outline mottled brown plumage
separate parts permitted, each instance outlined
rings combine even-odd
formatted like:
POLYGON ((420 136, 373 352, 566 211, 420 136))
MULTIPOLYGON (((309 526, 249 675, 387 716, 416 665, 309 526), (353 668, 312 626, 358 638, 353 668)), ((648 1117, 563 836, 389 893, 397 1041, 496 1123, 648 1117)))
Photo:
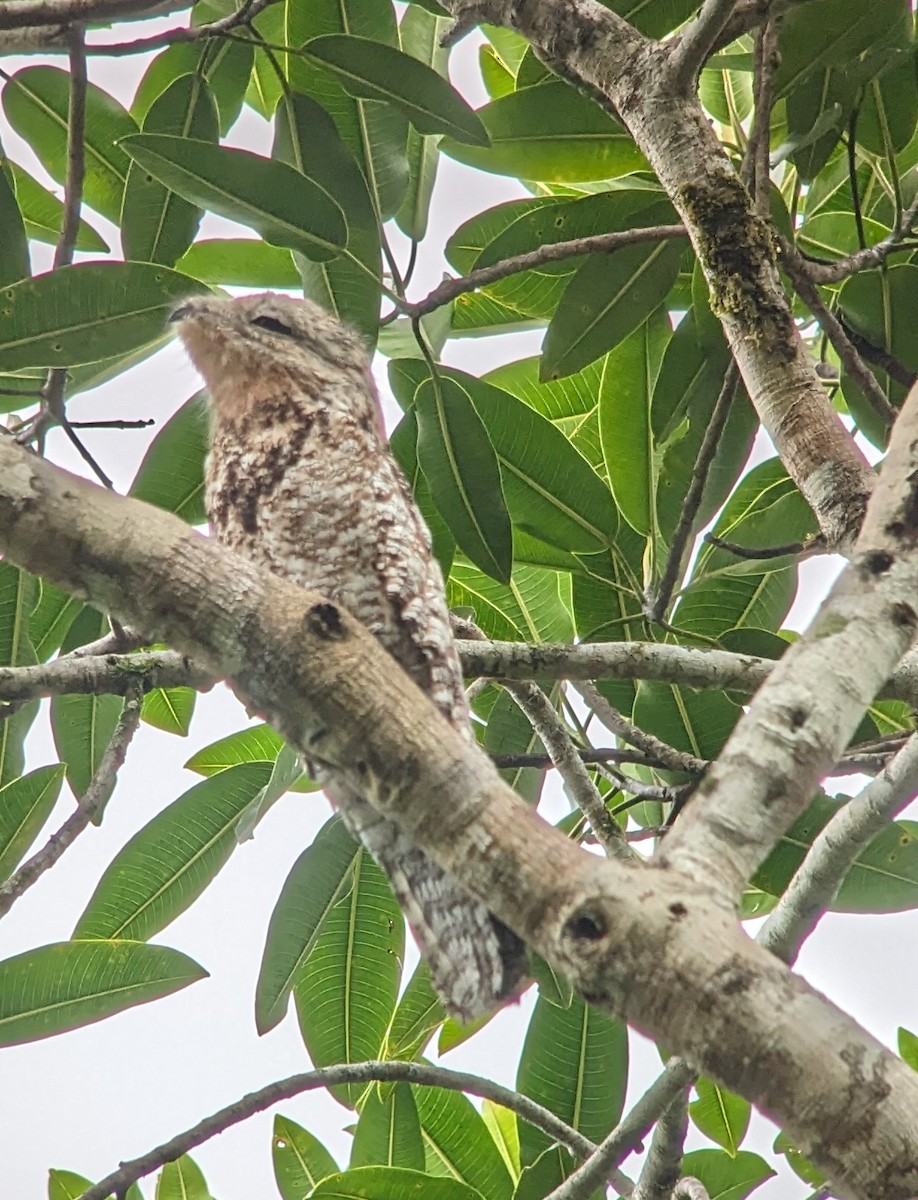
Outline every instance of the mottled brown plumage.
MULTIPOLYGON (((189 355, 207 383, 212 403, 213 427, 206 483, 207 508, 216 534, 224 543, 274 572, 344 605, 370 629, 450 721, 471 738, 460 666, 451 633, 440 571, 432 555, 429 535, 385 440, 368 355, 358 335, 313 303, 265 293, 240 299, 192 298, 173 314, 189 355)), ((488 1011, 517 988, 526 966, 520 940, 411 844, 404 833, 333 776, 322 780, 348 824, 385 869, 430 966, 435 985, 449 1012, 466 1020, 488 1011)))

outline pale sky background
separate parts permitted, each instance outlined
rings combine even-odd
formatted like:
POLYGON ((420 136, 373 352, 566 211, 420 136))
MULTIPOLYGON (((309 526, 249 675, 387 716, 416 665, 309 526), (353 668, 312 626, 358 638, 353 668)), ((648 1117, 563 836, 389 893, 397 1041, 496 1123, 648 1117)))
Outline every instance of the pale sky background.
MULTIPOLYGON (((66 1168, 97 1179, 249 1091, 310 1066, 292 1014, 264 1039, 255 1034, 252 998, 269 917, 287 870, 331 812, 323 796, 288 795, 270 811, 252 839, 242 845, 200 901, 153 940, 180 949, 205 966, 211 977, 169 998, 66 1035, 2 1051, 0 1106, 0 1198, 32 1200, 46 1195, 48 1167, 66 1168)), ((182 767, 196 750, 247 723, 243 709, 221 686, 200 699, 188 739, 180 739, 145 726, 134 742, 101 829, 91 828, 0 924, 0 959, 69 936, 103 869, 137 829, 200 778, 182 767)), ((918 960, 909 951, 918 933, 918 913, 879 918, 827 916, 802 953, 797 967, 804 976, 892 1048, 899 1023, 918 1029, 918 960)), ((149 361, 70 404, 73 419, 156 418, 155 430, 138 432, 86 431, 85 442, 122 491, 127 489, 152 435, 200 383, 175 343, 149 361)), ((431 229, 410 294, 419 297, 437 282, 445 265, 439 250, 462 220, 490 205, 524 194, 513 181, 472 171, 443 158, 433 202, 431 229)), ((277 1196, 270 1155, 271 1112, 254 1118, 194 1152, 216 1200, 277 1196)), ((532 1000, 531 994, 443 1061, 450 1067, 478 1072, 512 1086, 532 1000)), ((317 1134, 346 1167, 351 1138, 342 1131, 354 1116, 321 1091, 282 1104, 279 1110, 317 1134)), ((475 373, 538 351, 540 333, 450 342, 445 361, 475 373)), ((148 58, 92 59, 89 78, 128 104, 148 58)), ((804 628, 838 566, 813 559, 802 568, 800 594, 788 625, 804 628)), ((478 76, 476 39, 467 38, 453 53, 451 76, 475 105, 485 100, 478 76)), ((629 1107, 659 1070, 659 1058, 653 1045, 633 1034, 629 1107)), ((264 153, 271 143, 266 124, 247 109, 228 142, 264 153)), ((28 769, 56 760, 45 709, 30 740, 28 769)), ((756 1193, 767 1200, 807 1195, 806 1186, 785 1170, 756 1193)), ((0 134, 7 152, 60 194, 29 152, 0 120, 0 134)), ((769 1160, 774 1127, 758 1116, 743 1148, 757 1150, 769 1160)), ((52 433, 48 452, 55 462, 84 474, 83 465, 62 436, 52 433)), ((60 803, 38 845, 69 813, 73 798, 65 786, 60 803)), ((206 217, 201 236, 225 236, 233 227, 218 218, 206 217)), ((556 782, 547 788, 548 816, 566 810, 556 782)), ((33 246, 33 270, 48 269, 51 248, 33 246)), ((93 213, 90 220, 115 247, 118 235, 93 213)), ((180 17, 143 24, 143 34, 180 23, 180 17)), ((37 57, 3 62, 8 71, 43 60, 37 57)), ((142 26, 121 26, 117 40, 139 35, 142 26)), ((707 1144, 693 1133, 689 1148, 707 1144)), ((143 1188, 152 1197, 152 1179, 143 1188)))

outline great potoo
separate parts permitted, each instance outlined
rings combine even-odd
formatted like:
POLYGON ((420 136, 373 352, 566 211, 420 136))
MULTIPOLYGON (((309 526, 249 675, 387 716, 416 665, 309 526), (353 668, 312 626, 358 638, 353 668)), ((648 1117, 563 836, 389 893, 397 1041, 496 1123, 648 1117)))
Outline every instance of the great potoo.
MULTIPOLYGON (((367 350, 358 335, 315 304, 268 293, 239 299, 194 297, 172 313, 182 341, 210 391, 213 429, 206 472, 206 505, 215 534, 223 543, 273 572, 339 603, 362 621, 447 718, 470 739, 472 735, 439 567, 432 555, 429 534, 385 439, 367 350)), ((329 771, 321 780, 350 828, 386 871, 430 968, 435 987, 450 1013, 467 1020, 488 1011, 517 988, 525 970, 523 946, 517 937, 414 846, 400 828, 377 813, 367 801, 329 771)))

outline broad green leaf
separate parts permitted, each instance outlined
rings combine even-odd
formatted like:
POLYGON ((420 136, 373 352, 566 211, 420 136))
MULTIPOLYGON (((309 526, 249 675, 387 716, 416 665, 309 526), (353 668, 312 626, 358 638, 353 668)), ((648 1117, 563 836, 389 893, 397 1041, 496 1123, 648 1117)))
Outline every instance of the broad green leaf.
MULTIPOLYGON (((408 123, 404 115, 390 106, 350 97, 332 72, 293 54, 287 61, 288 76, 295 92, 309 95, 320 104, 334 120, 341 137, 360 165, 378 214, 383 220, 394 214, 403 202, 408 181, 407 146, 408 123)), ((285 6, 287 22, 283 40, 287 46, 300 47, 316 38, 328 35, 345 34, 370 39, 382 45, 397 47, 398 35, 395 12, 390 0, 349 0, 345 5, 338 0, 311 0, 310 4, 289 4, 285 6)))
MULTIPOLYGON (((568 551, 594 552, 613 541, 620 521, 608 488, 560 431, 530 407, 503 390, 462 372, 440 367, 441 378, 464 390, 485 427, 499 464, 503 491, 514 525, 548 543, 568 551)), ((410 360, 400 360, 390 365, 390 380, 395 391, 407 405, 415 399, 427 374, 423 364, 410 360)))
POLYGON ((245 728, 227 736, 199 750, 184 764, 185 768, 208 777, 242 763, 260 762, 274 764, 284 743, 282 738, 270 726, 262 724, 245 728))
POLYGON ((94 262, 61 268, 17 283, 0 291, 0 370, 16 370, 27 367, 64 367, 95 362, 140 349, 162 338, 168 313, 180 299, 209 291, 203 284, 162 266, 142 263, 108 263, 94 262))
POLYGON ((654 383, 670 333, 670 325, 665 309, 661 307, 602 359, 598 412, 599 432, 603 456, 612 492, 621 513, 636 531, 646 536, 654 536, 656 528, 656 457, 651 425, 651 405, 654 383))
POLYGON ((148 724, 158 729, 184 737, 188 735, 191 719, 193 715, 197 693, 192 687, 154 688, 144 696, 141 712, 142 719, 148 724))
POLYGON ((145 940, 169 924, 205 890, 236 848, 235 827, 242 813, 257 796, 271 775, 267 764, 251 763, 230 768, 196 785, 163 810, 132 837, 105 870, 74 930, 74 938, 129 937, 133 940, 145 940))
POLYGON ((711 1200, 743 1200, 762 1183, 777 1174, 763 1158, 749 1151, 739 1151, 732 1157, 723 1150, 699 1150, 687 1153, 682 1160, 681 1174, 699 1179, 711 1200))
MULTIPOLYGON (((126 258, 172 266, 194 241, 202 216, 201 209, 171 192, 136 162, 132 162, 127 175, 121 218, 122 247, 126 258)), ((205 81, 197 75, 184 75, 175 80, 152 104, 143 121, 142 132, 146 134, 173 134, 180 137, 211 142, 217 141, 219 131, 216 106, 205 81)))
POLYGON ((433 1178, 420 1172, 401 1168, 370 1166, 357 1168, 331 1176, 321 1182, 311 1194, 313 1200, 404 1200, 414 1197, 425 1200, 481 1200, 480 1193, 454 1179, 433 1178))
MULTIPOLYGON (((858 224, 852 212, 817 212, 814 216, 807 218, 797 231, 797 245, 806 254, 817 258, 836 259, 860 250, 858 224)), ((890 232, 878 222, 862 215, 861 223, 867 243, 871 245, 881 240, 890 232)))
POLYGON ((821 1189, 826 1180, 824 1174, 798 1150, 783 1131, 776 1136, 773 1146, 775 1152, 783 1155, 788 1165, 794 1173, 812 1188, 821 1189))
POLYGON ((10 876, 32 844, 54 809, 65 774, 64 764, 53 764, 35 770, 0 787, 0 882, 10 876))
POLYGON ((349 1168, 378 1165, 424 1171, 425 1158, 418 1115, 411 1086, 406 1083, 397 1083, 387 1088, 371 1088, 363 1104, 355 1131, 349 1168))
POLYGON ((210 284, 257 289, 298 288, 301 283, 301 277, 294 264, 291 252, 254 238, 236 239, 206 239, 195 242, 176 264, 176 269, 189 276, 210 284))
MULTIPOLYGON (((275 64, 277 60, 272 53, 256 42, 252 70, 245 97, 247 104, 267 120, 271 119, 283 94, 283 74, 279 77, 275 64)), ((270 6, 252 22, 252 26, 267 44, 282 45, 286 20, 285 5, 277 4, 270 6)))
POLYGON ((136 1005, 167 996, 207 976, 207 972, 187 956, 170 948, 133 942, 92 940, 57 943, 33 949, 0 963, 0 1046, 15 1045, 51 1036, 92 1023, 136 1005))
MULTIPOLYGON (((412 127, 408 135, 407 150, 409 181, 405 197, 396 215, 399 228, 410 238, 418 242, 426 236, 429 209, 439 158, 439 146, 437 138, 425 136, 412 127)), ((402 51, 412 55, 441 75, 447 76, 448 51, 439 44, 450 23, 447 17, 437 16, 415 5, 410 5, 402 17, 399 27, 399 38, 402 51)))
POLYGON ((48 1200, 78 1200, 92 1185, 92 1181, 71 1171, 53 1169, 49 1169, 48 1187, 48 1200))
POLYGON ((445 1019, 445 1010, 432 985, 429 968, 423 958, 418 964, 400 999, 387 1035, 384 1058, 410 1060, 422 1053, 435 1031, 445 1019))
MULTIPOLYGON (((378 1058, 395 1008, 404 947, 404 919, 384 874, 364 849, 357 849, 350 886, 328 912, 311 951, 297 978, 294 991, 300 1028, 310 1058, 317 1067, 378 1058)), ((340 1102, 354 1108, 365 1088, 355 1083, 331 1089, 340 1102)))
POLYGON ((520 1153, 518 1123, 515 1113, 488 1099, 483 1099, 481 1113, 484 1122, 496 1144, 513 1179, 517 1180, 520 1172, 520 1153))
POLYGON ((678 28, 698 7, 696 0, 616 0, 608 6, 650 38, 660 38, 678 28))
MULTIPOLYGON (((547 1108, 593 1141, 601 1141, 622 1115, 629 1053, 625 1027, 575 996, 569 1009, 560 1008, 540 998, 537 1002, 527 1033, 517 1073, 517 1089, 547 1108)), ((520 1152, 523 1166, 533 1163, 552 1144, 546 1134, 525 1122, 520 1123, 520 1152)), ((569 1155, 564 1161, 558 1156, 557 1183, 563 1178, 569 1163, 569 1155)))
POLYGON ((428 483, 434 501, 461 549, 487 574, 499 580, 509 580, 512 564, 512 529, 502 490, 501 472, 491 442, 467 390, 454 378, 441 376, 435 380, 428 378, 422 382, 415 395, 418 423, 418 461, 428 483))
POLYGON ((448 584, 448 600, 452 608, 471 607, 475 612, 475 620, 490 638, 528 642, 565 642, 573 639, 573 621, 562 595, 562 577, 556 572, 522 565, 515 567, 509 583, 503 584, 488 577, 469 564, 457 562, 453 567, 448 584))
MULTIPOLYGON (((500 691, 488 714, 483 737, 483 746, 490 755, 523 754, 545 754, 545 747, 526 716, 507 692, 500 691)), ((544 768, 501 768, 500 775, 527 803, 535 805, 539 801, 546 773, 544 768)), ((476 713, 481 709, 476 704, 476 713)))
POLYGON ((382 281, 381 248, 379 225, 367 184, 353 155, 341 139, 331 118, 315 100, 305 95, 293 94, 281 100, 275 124, 274 157, 293 166, 324 189, 340 206, 348 226, 347 248, 327 262, 314 262, 296 255, 305 295, 361 331, 372 344, 377 335, 382 281))
POLYGON ((492 1139, 482 1118, 470 1101, 460 1092, 425 1087, 415 1089, 415 1098, 424 1142, 427 1172, 432 1175, 457 1181, 489 1200, 508 1200, 512 1192, 512 1180, 500 1151, 492 1139))
POLYGON ((487 43, 479 45, 479 65, 483 83, 490 99, 496 99, 509 94, 515 90, 515 80, 513 75, 504 65, 492 46, 487 43))
POLYGON ((264 1034, 277 1025, 286 1014, 288 999, 333 908, 353 882, 358 847, 339 817, 334 817, 322 827, 311 845, 302 852, 289 872, 271 916, 255 994, 255 1019, 258 1032, 264 1034))
POLYGON ((138 86, 131 107, 133 118, 141 125, 155 100, 177 79, 184 76, 196 75, 206 81, 218 109, 221 137, 226 135, 240 113, 253 61, 254 49, 252 43, 228 38, 172 44, 151 61, 138 86))
MULTIPOLYGON (((908 820, 890 821, 858 856, 830 906, 831 911, 857 913, 887 913, 905 911, 918 907, 918 823, 908 820)), ((820 792, 804 813, 783 836, 754 877, 754 884, 773 895, 780 896, 803 861, 814 839, 844 804, 845 797, 834 799, 820 792)))
POLYGON ((746 1134, 751 1114, 751 1105, 743 1098, 719 1086, 705 1077, 700 1077, 695 1084, 696 1098, 689 1106, 689 1116, 698 1129, 734 1157, 746 1134))
POLYGON ((902 48, 892 65, 870 81, 858 112, 857 127, 858 144, 878 156, 885 156, 890 149, 897 154, 904 149, 912 139, 918 119, 918 87, 915 70, 916 63, 914 50, 902 48))
POLYGON ((420 467, 417 454, 418 429, 416 408, 411 407, 390 436, 389 445, 411 488, 414 498, 431 535, 434 553, 445 579, 448 576, 456 550, 455 540, 432 498, 429 485, 420 467))
POLYGON ((441 149, 455 159, 489 172, 548 182, 573 182, 613 178, 646 168, 646 163, 623 126, 602 111, 596 103, 565 83, 559 82, 517 91, 489 103, 477 111, 491 141, 490 148, 467 146, 448 137, 441 145, 441 149))
POLYGON ((448 240, 445 249, 446 260, 460 273, 465 274, 472 270, 486 246, 495 241, 503 232, 528 213, 544 209, 554 210, 561 202, 554 198, 539 197, 505 202, 483 211, 470 218, 457 228, 448 240))
POLYGON ((724 693, 712 690, 702 692, 650 680, 641 680, 637 682, 632 718, 643 729, 678 749, 704 759, 715 758, 720 752, 741 713, 739 706, 724 693))
MULTIPOLYGON (((5 84, 2 97, 3 108, 12 128, 29 143, 49 175, 60 185, 66 180, 68 112, 70 89, 70 73, 57 67, 42 65, 27 67, 15 73, 5 84)), ((129 162, 124 150, 118 145, 119 139, 136 132, 135 122, 116 100, 94 84, 90 83, 86 87, 85 108, 85 163, 84 196, 88 205, 113 222, 118 223, 129 162)))
POLYGON ((46 580, 39 578, 40 596, 31 614, 29 622, 29 634, 38 662, 47 661, 59 648, 76 616, 84 607, 83 602, 65 592, 46 580))
POLYGON ((275 1177, 282 1200, 303 1200, 321 1179, 338 1172, 338 1165, 323 1144, 312 1134, 289 1118, 277 1113, 274 1119, 272 1142, 272 1158, 275 1177))
MULTIPOLYGON (((39 583, 36 578, 6 561, 0 560, 0 667, 30 666, 36 662, 36 655, 29 636, 30 617, 39 593, 39 583)), ((19 706, 14 713, 0 720, 0 787, 20 777, 24 766, 23 742, 38 712, 39 701, 30 701, 19 706)))
MULTIPOLYGON (((28 237, 32 240, 54 244, 59 240, 64 205, 60 199, 44 187, 18 164, 7 161, 5 165, 11 178, 28 237)), ((87 221, 81 219, 74 248, 79 251, 108 252, 109 246, 87 221)))
POLYGON ((157 1181, 155 1200, 212 1200, 203 1172, 189 1155, 185 1154, 179 1158, 164 1165, 157 1181))
POLYGON ((120 143, 131 158, 170 189, 200 207, 253 228, 271 243, 301 252, 308 258, 327 259, 347 244, 347 226, 341 207, 324 188, 284 163, 266 159, 251 152, 167 134, 136 134, 120 143))
POLYGON ((316 61, 332 72, 350 95, 360 99, 382 101, 401 111, 419 132, 427 134, 446 134, 463 143, 475 146, 488 146, 488 135, 478 116, 442 76, 410 54, 370 39, 347 35, 327 35, 309 41, 304 48, 306 59, 316 61))
POLYGON ((684 251, 681 240, 627 246, 610 255, 591 255, 568 284, 549 326, 543 346, 541 376, 546 379, 554 379, 577 371, 616 346, 649 318, 667 296, 678 275, 684 251))
POLYGON ((0 226, 5 232, 0 244, 0 287, 7 285, 29 276, 31 272, 26 230, 13 184, 11 174, 0 160, 0 226))
POLYGON ((897 1034, 897 1047, 901 1057, 913 1070, 918 1071, 918 1036, 913 1033, 905 1027, 899 1027, 897 1034))
MULTIPOLYGON (((119 696, 74 693, 52 696, 50 708, 51 728, 58 756, 65 765, 68 783, 78 799, 85 794, 100 764, 122 713, 124 702, 119 696)), ((74 619, 62 643, 61 652, 66 653, 79 646, 95 640, 109 631, 108 620, 95 610, 86 606, 74 619)))
POLYGON ((159 431, 147 451, 130 488, 129 495, 178 515, 193 525, 203 524, 207 520, 204 506, 204 463, 209 447, 209 404, 205 392, 197 392, 183 404, 159 431))

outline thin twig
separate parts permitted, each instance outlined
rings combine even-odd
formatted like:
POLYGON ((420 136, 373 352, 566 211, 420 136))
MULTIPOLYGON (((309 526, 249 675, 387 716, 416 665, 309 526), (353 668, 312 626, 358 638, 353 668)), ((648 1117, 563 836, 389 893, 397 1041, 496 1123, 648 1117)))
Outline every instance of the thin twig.
POLYGON ((704 491, 736 393, 738 373, 735 363, 731 358, 721 389, 706 427, 696 459, 691 480, 670 545, 661 579, 655 594, 648 589, 644 603, 644 614, 650 622, 659 623, 665 620, 675 587, 682 571, 685 556, 703 497, 704 491))
POLYGON ((810 277, 816 284, 827 284, 839 282, 856 273, 881 265, 892 251, 914 248, 903 244, 913 233, 912 227, 918 218, 918 195, 903 214, 900 222, 885 238, 871 246, 833 262, 818 261, 804 255, 810 277))
POLYGON ((682 225, 669 225, 625 230, 543 245, 532 251, 504 259, 496 263, 473 270, 464 276, 445 280, 419 302, 403 304, 404 313, 413 317, 420 317, 450 302, 461 295, 489 285, 515 274, 543 265, 593 253, 611 253, 623 247, 648 241, 657 241, 688 236, 682 225))
POLYGON ((761 561, 768 561, 791 555, 798 555, 812 548, 811 544, 807 542, 798 542, 770 547, 747 547, 707 532, 704 536, 704 541, 709 544, 743 559, 761 561))
POLYGON ((131 741, 139 725, 142 701, 142 688, 136 682, 127 693, 124 708, 115 730, 89 786, 74 811, 38 852, 29 859, 8 879, 0 887, 0 917, 4 916, 18 899, 48 870, 103 811, 113 791, 119 769, 123 764, 131 741))
POLYGON ((69 427, 73 429, 99 429, 132 430, 150 427, 156 424, 155 418, 145 419, 127 420, 119 419, 88 421, 68 421, 69 427))
POLYGON ((743 165, 742 176, 752 195, 756 211, 764 218, 768 218, 770 205, 770 163, 769 159, 771 118, 774 99, 774 77, 780 61, 778 50, 776 22, 767 20, 757 31, 755 40, 754 105, 753 123, 743 165))
POLYGON ((814 316, 829 339, 848 373, 860 388, 871 408, 887 429, 891 428, 896 416, 896 410, 889 402, 872 373, 863 360, 839 321, 823 301, 816 286, 810 277, 807 265, 795 248, 785 239, 779 237, 779 247, 782 264, 796 291, 814 316))
POLYGON ((245 0, 234 13, 204 25, 179 27, 156 35, 123 43, 92 44, 86 48, 93 56, 123 56, 154 51, 172 45, 225 36, 241 27, 249 25, 273 0, 245 0))
POLYGON ((674 1188, 680 1176, 684 1145, 688 1126, 688 1088, 669 1104, 657 1123, 650 1146, 633 1194, 634 1200, 671 1200, 674 1188))
MULTIPOLYGON (((79 1200, 105 1200, 113 1193, 124 1193, 130 1185, 233 1126, 278 1103, 309 1091, 350 1083, 399 1082, 463 1092, 488 1099, 512 1111, 565 1147, 576 1157, 582 1159, 595 1152, 595 1144, 539 1104, 518 1092, 478 1076, 428 1064, 393 1060, 337 1065, 295 1075, 268 1085, 225 1107, 141 1157, 128 1162, 83 1193, 79 1200)), ((619 1172, 613 1179, 613 1186, 623 1194, 629 1194, 634 1184, 619 1172)))
POLYGON ((573 683, 575 688, 600 721, 609 731, 663 763, 667 769, 687 772, 693 774, 703 773, 709 765, 706 761, 686 752, 680 751, 652 735, 642 730, 611 705, 592 683, 582 681, 573 683))
MULTIPOLYGON (((578 748, 578 754, 582 762, 590 764, 606 764, 610 762, 635 764, 647 766, 661 766, 662 764, 640 751, 632 749, 610 748, 600 748, 584 749, 578 748)), ((540 768, 549 768, 555 764, 548 754, 534 754, 502 754, 490 755, 496 767, 503 769, 540 768)), ((629 785, 637 782, 629 779, 629 785)), ((2 687, 2 677, 0 677, 0 687, 2 687)))

